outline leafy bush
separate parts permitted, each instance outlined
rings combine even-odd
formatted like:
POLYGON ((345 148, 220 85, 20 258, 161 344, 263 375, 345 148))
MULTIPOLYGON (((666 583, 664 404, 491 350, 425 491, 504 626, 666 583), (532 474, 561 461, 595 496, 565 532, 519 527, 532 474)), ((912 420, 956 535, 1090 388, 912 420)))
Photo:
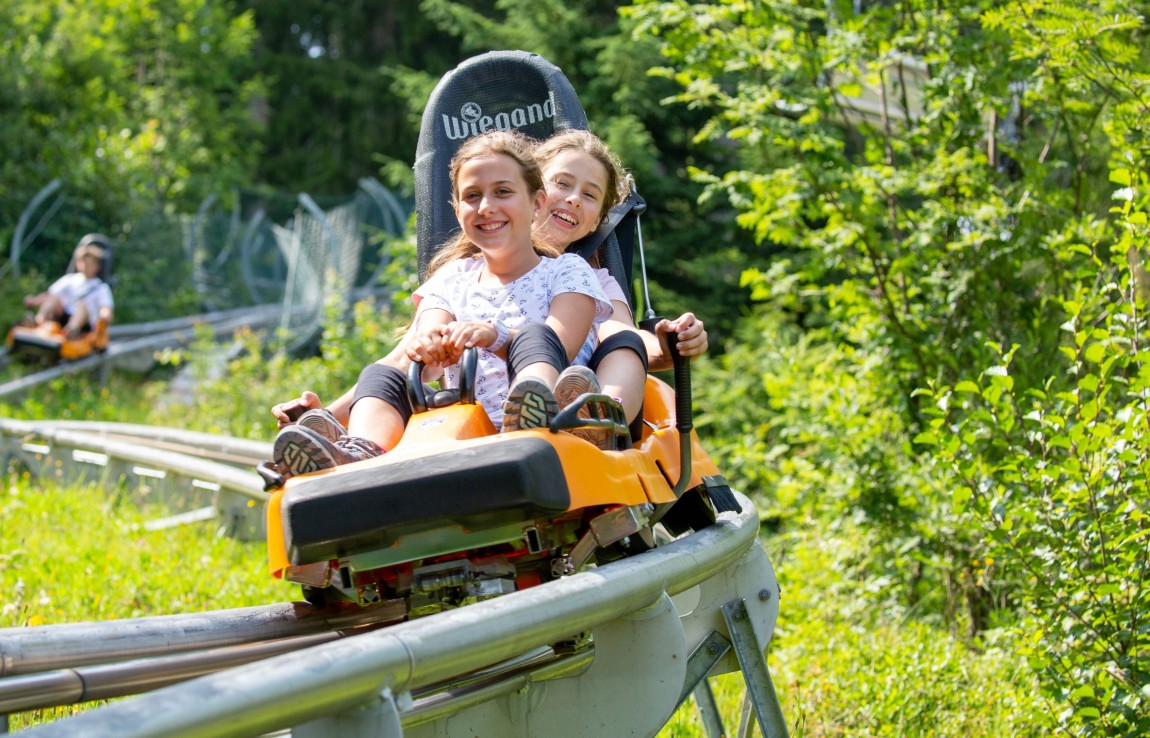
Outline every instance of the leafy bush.
POLYGON ((849 529, 857 543, 848 554, 870 579, 867 603, 896 618, 908 615, 972 635, 990 621, 985 600, 992 595, 973 573, 985 553, 979 534, 952 510, 938 475, 910 447, 905 418, 886 403, 883 392, 888 377, 885 361, 860 349, 830 343, 816 331, 800 332, 768 308, 744 322, 739 335, 721 358, 696 362, 695 392, 698 430, 734 485, 757 500, 766 519, 787 531, 816 525, 831 533, 849 529))
POLYGON ((926 625, 910 617, 895 617, 873 606, 877 588, 881 587, 867 567, 858 566, 852 554, 860 544, 856 536, 872 537, 851 524, 826 533, 812 528, 767 541, 783 587, 779 622, 768 659, 776 686, 792 723, 793 736, 1029 736, 1049 736, 1047 706, 1034 690, 1034 679, 1009 632, 986 632, 975 649, 943 628, 926 625))
MULTIPOLYGON (((1144 623, 1150 608, 1150 591, 1145 574, 1150 564, 1150 521, 1145 510, 1150 468, 1150 373, 1144 339, 1148 328, 1146 286, 1130 255, 1146 252, 1145 210, 1150 182, 1141 173, 1137 188, 1120 190, 1124 230, 1112 249, 1100 244, 1067 244, 1067 250, 1077 254, 1076 294, 1065 302, 1065 372, 1053 372, 1043 388, 1020 389, 1011 373, 1016 346, 974 380, 926 392, 934 403, 932 429, 919 436, 959 478, 952 494, 956 506, 970 505, 983 521, 996 558, 1017 563, 1020 580, 1013 585, 1026 611, 1020 628, 1032 666, 1043 676, 1047 695, 1065 706, 1058 715, 1062 728, 1086 735, 1146 735, 1150 727, 1150 631, 1144 623)), ((1130 173, 1120 168, 1113 177, 1129 186, 1130 173)))
POLYGON ((787 257, 748 265, 743 280, 778 318, 757 317, 744 334, 765 345, 743 349, 724 367, 751 375, 741 382, 762 405, 735 405, 716 385, 711 428, 724 439, 751 487, 776 496, 783 515, 831 526, 862 525, 856 554, 869 581, 892 583, 901 595, 877 586, 866 594, 871 603, 910 607, 916 616, 953 622, 961 602, 972 646, 995 625, 1018 627, 1044 695, 1059 708, 1059 729, 1084 734, 1134 735, 1147 732, 1146 598, 1142 582, 1148 553, 1142 511, 1146 487, 1145 270, 1148 112, 1143 4, 1037 2, 1002 7, 963 1, 812 5, 776 0, 760 3, 639 2, 627 9, 642 30, 665 38, 663 75, 680 83, 679 103, 718 110, 704 135, 737 143, 745 165, 728 173, 695 172, 710 197, 726 197, 768 253, 787 257), (1109 213, 1107 173, 1119 188, 1117 219, 1109 213), (779 327, 782 317, 803 329, 801 341, 779 327))

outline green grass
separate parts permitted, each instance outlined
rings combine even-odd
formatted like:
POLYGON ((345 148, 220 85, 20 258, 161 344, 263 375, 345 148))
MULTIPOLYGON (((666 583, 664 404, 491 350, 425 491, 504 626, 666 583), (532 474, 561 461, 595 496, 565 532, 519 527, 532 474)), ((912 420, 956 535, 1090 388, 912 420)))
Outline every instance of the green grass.
MULTIPOLYGON (((1047 736, 1034 719, 1043 710, 1020 662, 1004 644, 973 650, 942 630, 909 620, 894 621, 866 608, 864 586, 845 582, 832 553, 839 542, 810 531, 784 539, 766 541, 783 587, 782 610, 767 660, 793 736, 1047 736)), ((298 598, 296 589, 266 575, 264 544, 219 537, 210 522, 155 532, 145 531, 141 524, 165 511, 139 508, 125 496, 90 486, 63 487, 10 476, 0 497, 0 584, 6 593, 0 612, 0 627, 17 627, 194 612, 272 603, 298 598)), ((737 729, 744 690, 741 675, 731 674, 711 680, 728 732, 737 729)), ((658 734, 663 738, 693 738, 704 735, 694 704, 687 702, 658 734)), ((83 708, 67 707, 13 715, 13 730, 48 721, 83 708)))
POLYGON ((1036 697, 1037 687, 1022 658, 1012 653, 1012 642, 1006 633, 987 633, 974 645, 955 637, 946 623, 922 623, 907 612, 879 608, 872 581, 858 576, 841 561, 859 537, 848 524, 834 534, 812 527, 768 542, 783 587, 780 617, 769 659, 794 736, 923 736, 964 738, 968 736, 1049 736, 1044 718, 1048 708, 1036 697))
MULTIPOLYGON (((267 604, 296 598, 297 590, 267 575, 263 542, 242 542, 217 535, 210 521, 154 532, 143 530, 143 522, 166 512, 155 508, 139 508, 124 496, 89 486, 62 487, 12 475, 6 480, 0 499, 0 584, 5 594, 0 612, 0 627, 19 627, 185 613, 267 604)), ((80 708, 67 707, 14 714, 9 721, 13 729, 39 724, 74 712, 80 708)))
POLYGON ((35 486, 26 480, 11 481, 0 501, 0 582, 8 595, 0 612, 0 627, 10 627, 125 618, 256 605, 284 599, 290 590, 266 574, 264 543, 244 542, 216 535, 213 522, 196 523, 159 531, 144 531, 143 522, 164 512, 138 508, 123 497, 92 487, 35 486))
MULTIPOLYGON (((1005 633, 989 634, 974 648, 938 625, 926 624, 907 617, 895 617, 875 606, 866 581, 856 581, 839 560, 842 551, 854 550, 849 531, 834 536, 811 528, 763 539, 782 588, 779 619, 768 654, 768 665, 792 738, 839 738, 904 737, 909 738, 1028 737, 1049 736, 1048 708, 1038 697, 1036 687, 1023 659, 1011 653, 1011 642, 1005 633)), ((737 729, 744 690, 741 674, 728 674, 711 681, 729 735, 737 729)), ((660 738, 692 738, 705 735, 695 707, 690 702, 682 706, 660 733, 660 738)))

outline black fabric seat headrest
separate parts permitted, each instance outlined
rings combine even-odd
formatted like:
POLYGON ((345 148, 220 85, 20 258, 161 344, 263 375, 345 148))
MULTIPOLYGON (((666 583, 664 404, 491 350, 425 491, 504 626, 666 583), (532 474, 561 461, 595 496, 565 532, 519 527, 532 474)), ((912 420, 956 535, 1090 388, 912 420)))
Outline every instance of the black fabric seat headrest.
POLYGON ((417 241, 420 281, 425 277, 427 266, 434 254, 458 228, 451 202, 449 163, 460 145, 469 138, 492 129, 517 129, 538 140, 543 140, 560 130, 588 127, 587 118, 572 85, 560 69, 538 55, 520 51, 493 51, 464 61, 442 78, 433 91, 423 114, 415 161, 415 190, 417 209, 417 241))

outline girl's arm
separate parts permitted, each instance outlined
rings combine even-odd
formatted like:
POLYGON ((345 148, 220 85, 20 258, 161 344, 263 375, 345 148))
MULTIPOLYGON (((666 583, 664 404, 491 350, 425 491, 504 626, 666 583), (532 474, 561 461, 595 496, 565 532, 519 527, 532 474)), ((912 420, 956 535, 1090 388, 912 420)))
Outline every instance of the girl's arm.
POLYGON ((594 298, 588 295, 575 292, 565 292, 554 297, 550 303, 548 316, 545 321, 556 333, 565 347, 569 361, 574 359, 586 339, 594 321, 596 307, 594 298))
POLYGON ((633 324, 629 307, 624 303, 613 299, 612 304, 615 311, 611 318, 600 325, 598 331, 600 342, 604 341, 613 334, 628 330, 638 332, 647 350, 649 371, 660 371, 672 369, 673 364, 666 346, 666 334, 672 332, 678 333, 677 349, 681 355, 689 357, 705 353, 708 349, 708 338, 703 322, 692 313, 685 313, 673 321, 664 319, 657 324, 655 333, 637 329, 633 324))

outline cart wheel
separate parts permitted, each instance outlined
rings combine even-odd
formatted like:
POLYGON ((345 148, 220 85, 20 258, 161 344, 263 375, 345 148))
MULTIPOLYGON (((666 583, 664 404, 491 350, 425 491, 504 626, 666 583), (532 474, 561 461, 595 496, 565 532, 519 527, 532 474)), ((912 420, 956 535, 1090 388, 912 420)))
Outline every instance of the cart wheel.
POLYGON ((326 588, 315 587, 307 585, 301 585, 301 590, 305 601, 317 608, 324 608, 328 604, 326 588))

